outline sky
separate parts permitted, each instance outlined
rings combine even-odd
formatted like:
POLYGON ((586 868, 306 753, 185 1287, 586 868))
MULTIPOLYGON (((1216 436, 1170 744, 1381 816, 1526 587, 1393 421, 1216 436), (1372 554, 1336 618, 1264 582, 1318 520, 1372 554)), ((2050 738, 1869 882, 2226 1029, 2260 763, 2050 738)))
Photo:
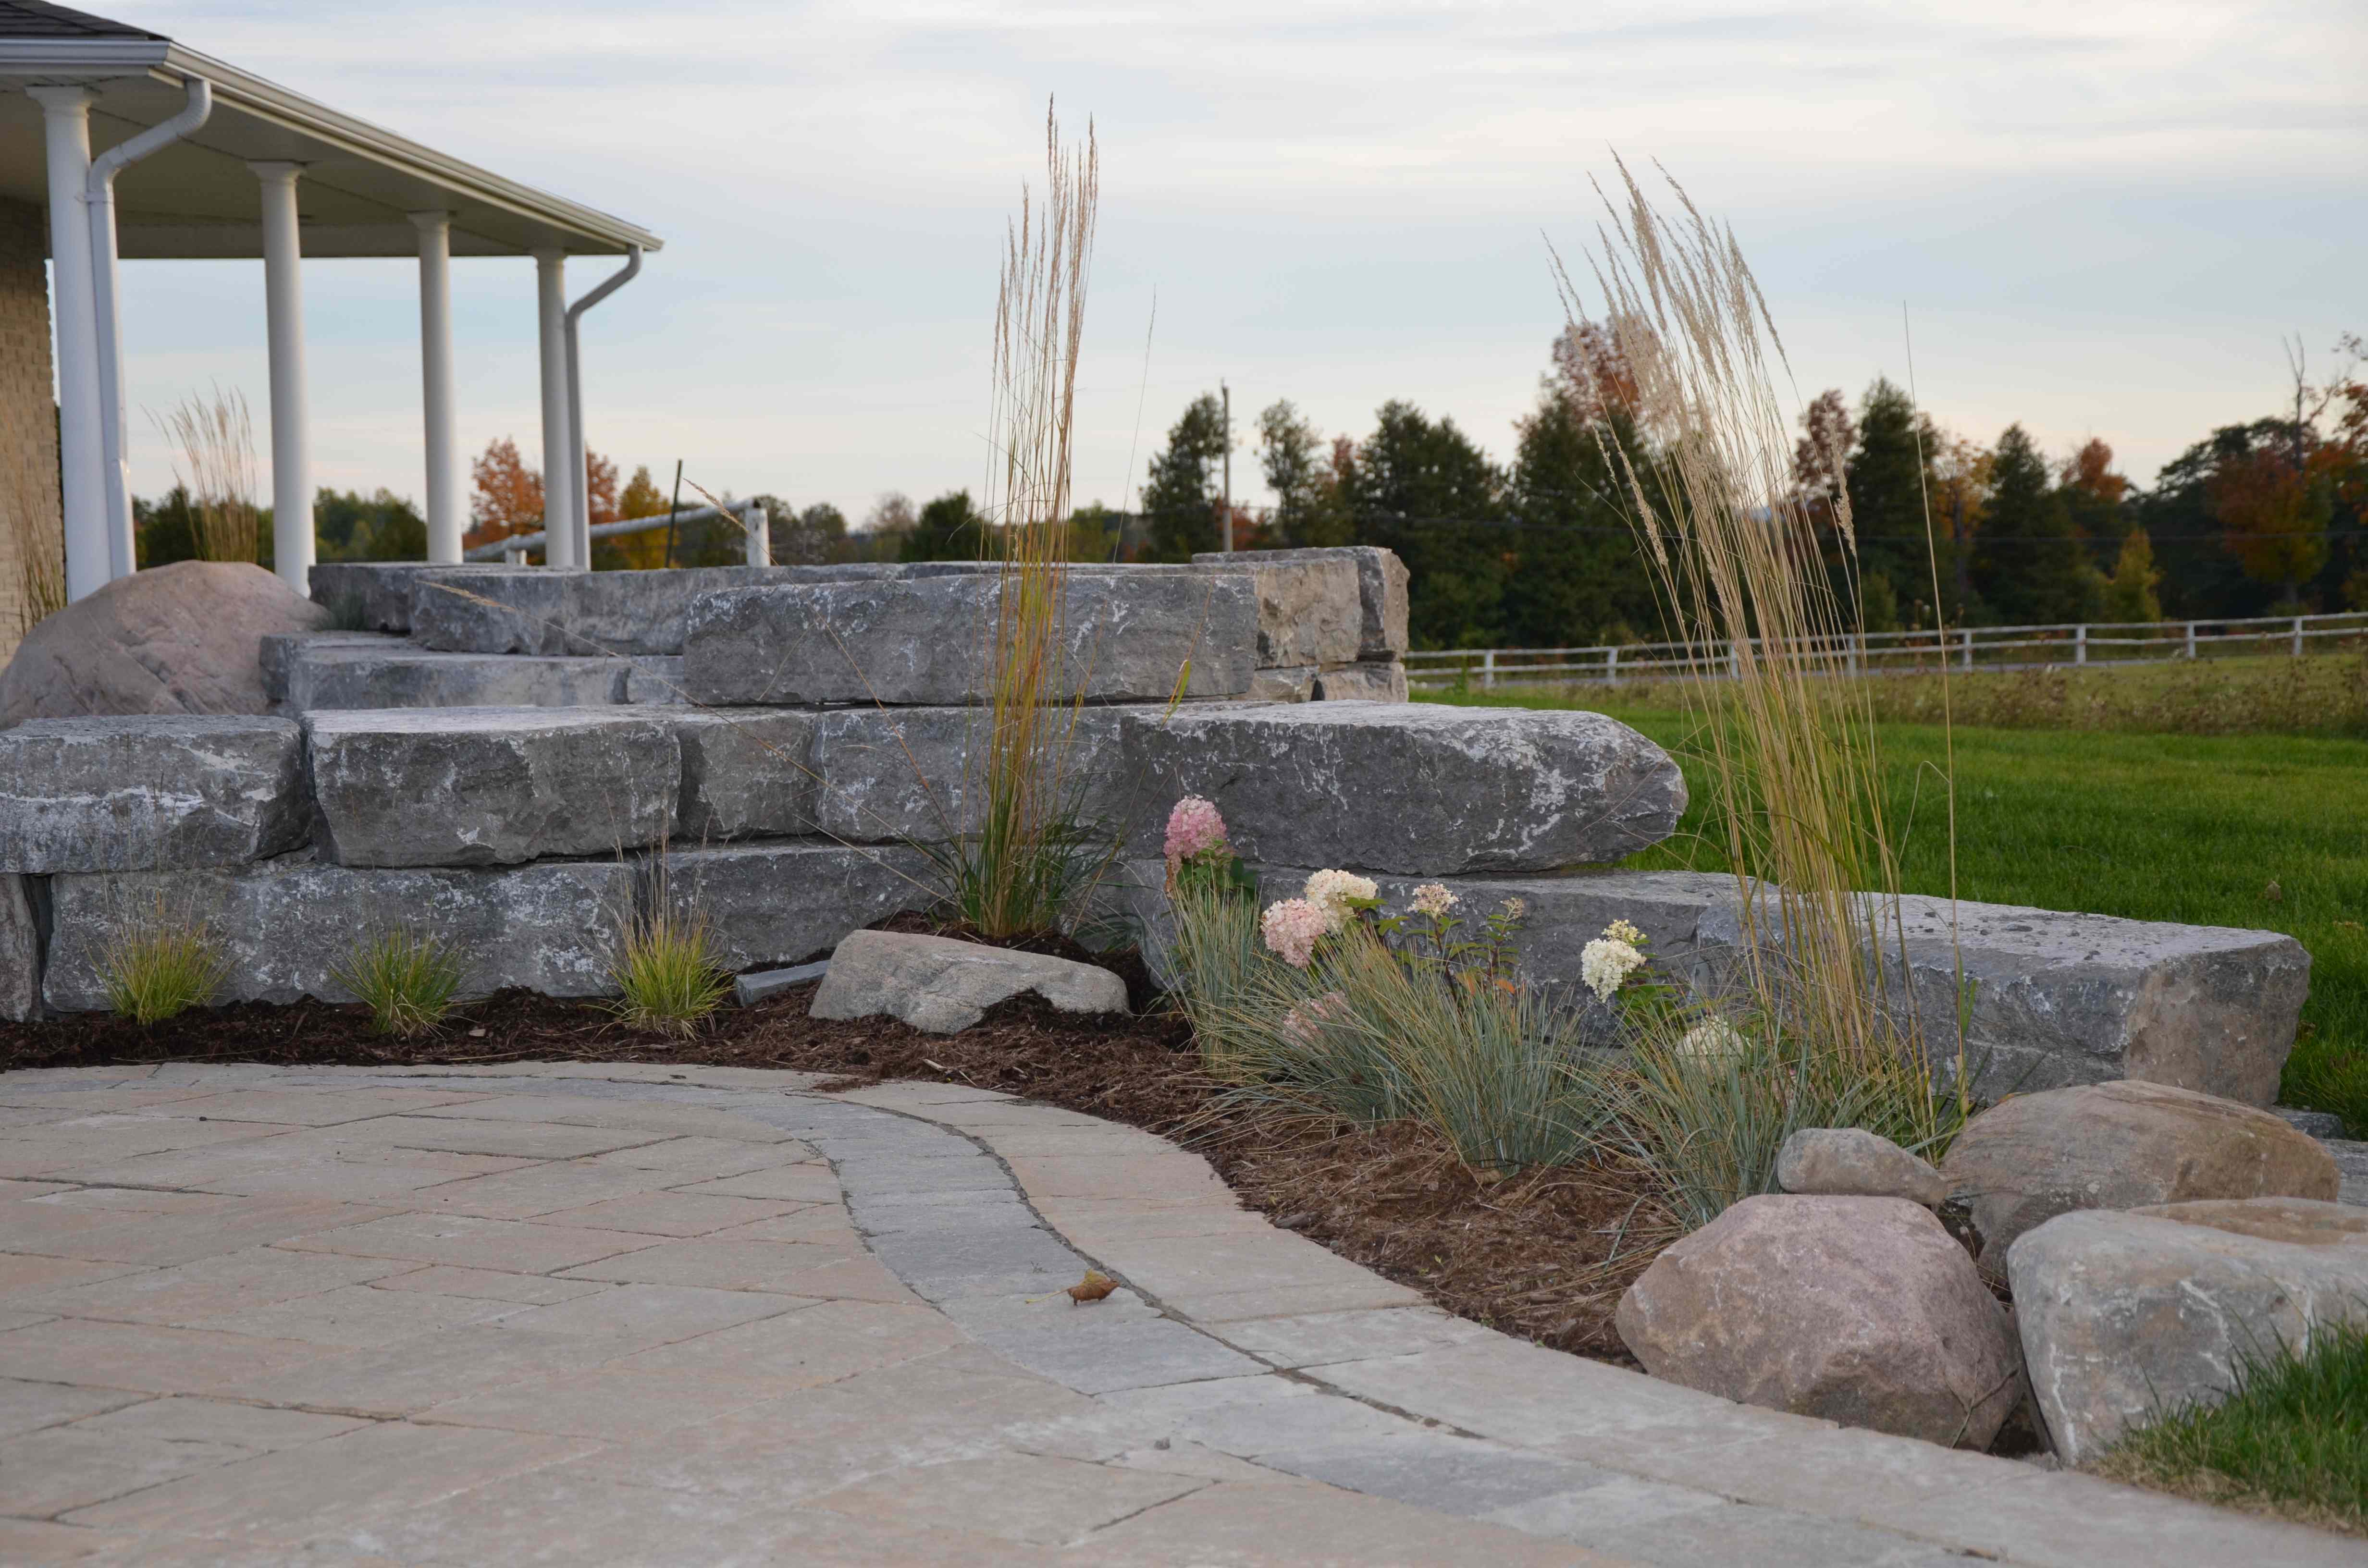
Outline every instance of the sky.
MULTIPOLYGON (((1740 239, 1782 332, 1797 399, 1907 376, 1943 427, 1987 442, 2015 420, 2059 454, 2100 436, 2140 483, 2212 427, 2271 414, 2292 392, 2282 340, 2298 335, 2316 374, 2340 334, 2368 329, 2360 258, 2368 246, 2368 9, 2355 1, 1798 5, 1615 0, 1572 4, 1107 0, 1090 5, 895 0, 837 4, 381 0, 367 7, 215 0, 84 0, 88 8, 145 28, 482 166, 634 221, 665 238, 640 278, 584 319, 586 429, 594 449, 723 492, 833 503, 859 521, 886 491, 927 497, 984 481, 996 266, 1024 183, 1042 187, 1047 99, 1070 136, 1097 136, 1103 193, 1077 397, 1077 497, 1123 506, 1187 403, 1227 381, 1239 433, 1235 493, 1258 502, 1256 412, 1287 397, 1326 432, 1364 436, 1384 399, 1407 399, 1508 460, 1563 318, 1548 246, 1579 263, 1603 210, 1591 182, 1656 162, 1740 239)), ((417 496, 422 485, 416 262, 318 259, 303 276, 316 483, 417 496)), ((122 273, 134 489, 169 485, 168 453, 145 417, 219 382, 266 408, 263 279, 259 262, 138 262, 122 273)), ((484 257, 453 263, 461 438, 471 453, 507 435, 534 461, 540 449, 532 262, 484 257)), ((579 258, 569 282, 580 293, 613 264, 579 258)))

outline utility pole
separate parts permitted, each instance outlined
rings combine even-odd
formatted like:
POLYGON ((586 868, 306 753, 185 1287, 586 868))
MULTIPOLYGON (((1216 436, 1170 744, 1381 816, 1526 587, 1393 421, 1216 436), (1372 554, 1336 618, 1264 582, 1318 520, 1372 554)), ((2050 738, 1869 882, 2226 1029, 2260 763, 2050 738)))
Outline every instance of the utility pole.
POLYGON ((1221 379, 1221 392, 1223 400, 1224 439, 1223 464, 1223 551, 1230 554, 1234 549, 1234 525, 1230 499, 1230 461, 1233 443, 1230 416, 1230 387, 1221 379))

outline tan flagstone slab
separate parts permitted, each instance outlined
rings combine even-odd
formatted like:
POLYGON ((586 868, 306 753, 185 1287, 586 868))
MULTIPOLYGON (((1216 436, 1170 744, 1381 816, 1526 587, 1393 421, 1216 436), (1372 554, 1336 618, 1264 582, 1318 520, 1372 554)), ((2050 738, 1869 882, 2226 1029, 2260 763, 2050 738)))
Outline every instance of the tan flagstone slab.
POLYGON ((155 1213, 206 1213, 236 1207, 236 1195, 96 1186, 60 1186, 54 1190, 29 1201, 32 1206, 21 1210, 0 1210, 0 1215, 9 1224, 30 1215, 73 1210, 91 1213, 87 1224, 103 1222, 100 1211, 123 1211, 131 1215, 155 1213))
POLYGON ((28 1179, 0 1179, 0 1204, 75 1190, 72 1184, 28 1179))
POLYGON ((274 1451, 336 1436, 366 1424, 358 1418, 263 1407, 234 1402, 178 1395, 150 1400, 77 1422, 77 1431, 112 1433, 165 1442, 199 1441, 228 1444, 256 1452, 274 1451))
POLYGON ((673 1174, 679 1183, 730 1177, 815 1162, 818 1158, 811 1148, 782 1134, 778 1141, 764 1142, 703 1135, 683 1135, 598 1156, 598 1164, 673 1174))
POLYGON ((1384 1562, 1395 1568, 1463 1568, 1485 1563, 1493 1568, 1610 1568, 1625 1561, 1500 1527, 1306 1483, 1271 1484, 1216 1483, 1102 1529, 1062 1561, 1109 1568, 1185 1562, 1229 1568, 1363 1568, 1384 1562))
POLYGON ((769 1293, 664 1285, 627 1284, 593 1295, 549 1305, 526 1308, 503 1319, 503 1326, 529 1332, 598 1336, 612 1346, 614 1356, 689 1339, 720 1329, 795 1310, 803 1304, 769 1293))
POLYGON ((577 1095, 507 1094, 484 1096, 466 1105, 438 1109, 434 1114, 654 1132, 671 1138, 698 1138, 704 1142, 744 1145, 743 1154, 766 1148, 796 1144, 793 1135, 737 1112, 703 1106, 577 1095))
POLYGON ((375 1087, 348 1089, 239 1087, 216 1091, 196 1088, 194 1097, 172 1102, 154 1114, 324 1127, 437 1107, 450 1108, 481 1097, 458 1091, 375 1087))
POLYGON ((205 1439, 171 1441, 60 1426, 0 1441, 0 1513, 45 1518, 214 1467, 253 1457, 250 1449, 205 1439))
POLYGON ((653 1239, 645 1235, 451 1214, 403 1213, 308 1234, 288 1244, 291 1248, 512 1271, 549 1272, 647 1247, 653 1239))
MULTIPOLYGON (((198 1325, 198 1320, 246 1313, 292 1297, 317 1295, 408 1268, 406 1264, 257 1246, 103 1280, 13 1296, 11 1306, 79 1317, 138 1323, 198 1325)), ((216 1325, 233 1332, 253 1332, 230 1324, 216 1325)))
POLYGON ((0 1075, 0 1105, 59 1111, 74 1118, 108 1113, 124 1113, 149 1107, 209 1097, 217 1091, 196 1085, 140 1085, 18 1093, 14 1074, 0 1075))
POLYGON ((55 1255, 97 1262, 165 1267, 256 1245, 298 1242, 313 1233, 330 1231, 387 1216, 384 1207, 305 1198, 247 1197, 201 1214, 147 1214, 131 1222, 95 1230, 87 1238, 52 1242, 49 1250, 55 1255))
POLYGON ((20 1069, 0 1074, 0 1087, 15 1088, 141 1080, 154 1074, 161 1063, 142 1063, 64 1068, 20 1069))
POLYGON ((811 1499, 809 1506, 893 1525, 954 1530, 1053 1547, 1075 1544, 1096 1528, 1202 1487, 1197 1478, 1099 1465, 1048 1456, 1015 1453, 911 1468, 811 1499))
POLYGON ((240 1390, 242 1397, 309 1410, 388 1419, 407 1417, 451 1400, 499 1388, 518 1380, 597 1366, 617 1355, 617 1346, 597 1336, 523 1331, 488 1324, 461 1326, 375 1348, 324 1353, 306 1364, 255 1381, 240 1390))
POLYGON ((587 1161, 550 1161, 493 1175, 447 1181, 414 1195, 410 1205, 422 1211, 467 1215, 488 1219, 526 1220, 655 1189, 660 1184, 648 1173, 601 1166, 587 1161))
POLYGON ((1426 1305, 1262 1317, 1228 1324, 1224 1335, 1228 1343, 1281 1368, 1299 1368, 1398 1356, 1483 1339, 1494 1331, 1426 1305))
POLYGON ((390 1345, 449 1327, 497 1320, 525 1309, 524 1304, 417 1292, 397 1292, 356 1285, 189 1323, 188 1326, 250 1334, 351 1350, 390 1345))
POLYGON ((101 1263, 41 1256, 0 1253, 0 1302, 12 1302, 19 1293, 37 1293, 70 1285, 139 1272, 139 1266, 101 1263))
POLYGON ((422 1423, 487 1427, 625 1442, 645 1440, 679 1427, 708 1421, 792 1391, 798 1385, 738 1369, 708 1374, 632 1370, 610 1366, 523 1380, 495 1391, 439 1403, 413 1418, 422 1423))
POLYGON ((507 1122, 480 1119, 416 1115, 385 1117, 347 1125, 343 1131, 348 1138, 378 1142, 400 1147, 541 1159, 573 1159, 656 1141, 661 1135, 632 1129, 617 1130, 534 1122, 507 1122))
POLYGON ((776 1383, 814 1386, 967 1346, 967 1335, 936 1312, 922 1307, 840 1301, 809 1303, 795 1311, 620 1358, 613 1365, 620 1369, 719 1377, 732 1371, 776 1383))
POLYGON ((394 1293, 423 1293, 535 1305, 548 1304, 594 1293, 607 1287, 603 1283, 449 1266, 431 1266, 377 1280, 370 1288, 394 1293))
MULTIPOLYGON (((39 1108, 12 1105, 0 1105, 0 1130, 39 1126, 74 1119, 85 1113, 74 1109, 46 1107, 39 1108)), ((27 1096, 49 1098, 63 1096, 27 1096)))
POLYGON ((768 1241, 805 1244, 857 1244, 858 1239, 852 1219, 845 1206, 837 1201, 792 1203, 784 1202, 782 1212, 769 1218, 743 1223, 712 1233, 707 1240, 768 1241))
POLYGON ((796 1201, 838 1202, 841 1191, 837 1176, 826 1165, 818 1162, 791 1164, 676 1189, 706 1194, 796 1201))
POLYGON ((56 1381, 0 1379, 0 1438, 77 1420, 145 1402, 145 1395, 120 1391, 87 1388, 56 1381))
POLYGON ((141 1544, 138 1538, 51 1522, 0 1517, 0 1562, 28 1568, 86 1562, 100 1551, 115 1549, 135 1549, 141 1544))
POLYGON ((672 1237, 694 1237, 794 1212, 800 1205, 729 1196, 689 1194, 672 1191, 645 1191, 630 1196, 603 1200, 545 1216, 552 1221, 672 1237))
POLYGON ((76 1170, 74 1176, 88 1182, 186 1189, 188 1196, 304 1197, 363 1201, 401 1199, 414 1190, 455 1179, 459 1174, 402 1160, 372 1157, 395 1151, 337 1143, 331 1134, 302 1130, 281 1139, 240 1142, 196 1150, 170 1151, 76 1170))
POLYGON ((370 1426, 336 1437, 214 1470, 75 1513, 74 1522, 120 1528, 154 1528, 235 1540, 243 1537, 301 1540, 324 1534, 347 1537, 377 1517, 421 1507, 511 1474, 575 1457, 589 1449, 584 1442, 533 1435, 418 1426, 400 1422, 370 1426))
POLYGON ((690 1285, 733 1290, 765 1290, 818 1296, 825 1292, 804 1289, 806 1281, 817 1278, 871 1279, 902 1294, 904 1288, 861 1248, 850 1233, 839 1245, 812 1243, 705 1238, 661 1242, 619 1256, 568 1268, 561 1278, 625 1284, 690 1285))
POLYGON ((1364 1288, 1378 1277, 1304 1238, 1269 1227, 1261 1230, 1233 1230, 1212 1235, 1168 1236, 1106 1242, 1096 1253, 1121 1271, 1131 1284, 1164 1299, 1320 1286, 1364 1288))
POLYGON ((98 1169, 142 1155, 290 1133, 295 1129, 278 1124, 201 1120, 153 1116, 102 1113, 14 1130, 0 1143, 0 1176, 51 1176, 75 1181, 80 1172, 98 1169))
POLYGON ((243 1391, 258 1381, 322 1358, 324 1350, 316 1346, 209 1331, 62 1318, 0 1335, 0 1376, 160 1393, 230 1393, 243 1391))

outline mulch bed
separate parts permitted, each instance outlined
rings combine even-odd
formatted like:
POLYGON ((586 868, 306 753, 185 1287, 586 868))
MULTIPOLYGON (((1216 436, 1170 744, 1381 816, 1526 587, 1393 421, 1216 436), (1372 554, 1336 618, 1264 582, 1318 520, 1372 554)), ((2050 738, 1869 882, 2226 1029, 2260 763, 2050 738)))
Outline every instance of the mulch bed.
MULTIPOLYGON (((1030 995, 997 1006, 981 1024, 954 1036, 928 1035, 888 1018, 829 1022, 806 1017, 812 983, 746 1008, 723 1007, 687 1041, 626 1027, 603 1006, 510 990, 463 1006, 435 1033, 407 1041, 373 1033, 366 1009, 307 1002, 283 1007, 248 1003, 191 1013, 147 1028, 108 1014, 0 1027, 0 1068, 62 1067, 176 1061, 406 1066, 575 1060, 757 1067, 841 1074, 838 1088, 894 1078, 966 1083, 1100 1116, 1172 1137, 1202 1153, 1247 1206, 1464 1316, 1552 1346, 1633 1367, 1610 1321, 1612 1308, 1665 1222, 1638 1175, 1617 1167, 1540 1172, 1484 1185, 1437 1140, 1408 1126, 1372 1130, 1234 1103, 1200 1068, 1187 1025, 1157 1006, 1147 974, 1133 953, 1095 955, 1058 940, 1016 944, 1102 963, 1126 977, 1140 1012, 1133 1017, 1064 1016, 1030 995)), ((894 925, 927 930, 911 916, 894 925)))

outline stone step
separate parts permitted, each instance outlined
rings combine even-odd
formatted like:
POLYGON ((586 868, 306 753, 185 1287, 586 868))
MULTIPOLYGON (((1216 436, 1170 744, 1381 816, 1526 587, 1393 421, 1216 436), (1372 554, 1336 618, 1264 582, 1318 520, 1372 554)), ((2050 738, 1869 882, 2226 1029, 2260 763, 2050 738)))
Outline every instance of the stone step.
POLYGON ((722 567, 629 571, 554 570, 541 567, 464 566, 415 571, 408 575, 411 633, 423 647, 438 651, 580 657, 605 654, 677 654, 683 652, 686 619, 697 600, 716 590, 857 580, 894 574, 905 569, 889 565, 858 563, 830 566, 722 567))
POLYGON ((635 665, 620 658, 500 655, 426 651, 404 640, 385 639, 378 645, 322 642, 293 651, 286 662, 283 710, 296 715, 316 710, 497 707, 597 707, 630 702, 635 665))
POLYGON ((186 868, 255 860, 296 848, 309 833, 302 733, 290 720, 266 716, 173 714, 29 721, 0 734, 0 872, 40 873, 186 868))

